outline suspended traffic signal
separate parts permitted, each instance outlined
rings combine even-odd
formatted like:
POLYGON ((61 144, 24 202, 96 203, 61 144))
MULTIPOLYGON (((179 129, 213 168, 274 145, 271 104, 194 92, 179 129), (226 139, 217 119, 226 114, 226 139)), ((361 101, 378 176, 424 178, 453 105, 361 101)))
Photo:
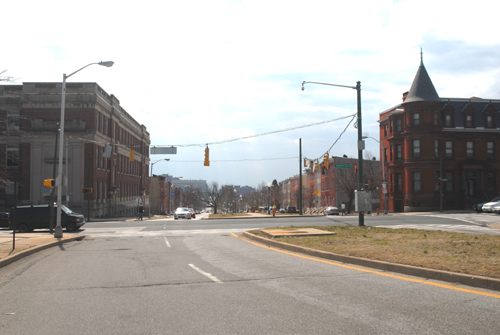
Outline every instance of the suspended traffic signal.
POLYGON ((308 160, 304 159, 304 168, 307 168, 308 164, 307 165, 307 161, 308 160))
POLYGON ((325 154, 324 159, 324 163, 327 170, 329 167, 329 155, 327 154, 325 154))
POLYGON ((84 188, 82 191, 82 193, 87 194, 92 194, 93 192, 93 188, 84 188))
POLYGON ((54 188, 55 184, 55 183, 54 179, 45 179, 44 182, 44 186, 48 188, 54 188))
POLYGON ((207 146, 205 149, 205 153, 204 166, 210 166, 209 155, 209 149, 207 146))
POLYGON ((321 163, 321 170, 323 175, 326 174, 326 167, 324 162, 322 165, 321 163))
POLYGON ((134 150, 130 150, 129 155, 129 161, 132 162, 134 161, 134 150))
POLYGON ((354 165, 354 173, 356 173, 357 175, 358 168, 357 164, 355 167, 354 165))
POLYGON ((441 182, 439 181, 437 181, 436 183, 436 187, 437 185, 439 187, 441 182))

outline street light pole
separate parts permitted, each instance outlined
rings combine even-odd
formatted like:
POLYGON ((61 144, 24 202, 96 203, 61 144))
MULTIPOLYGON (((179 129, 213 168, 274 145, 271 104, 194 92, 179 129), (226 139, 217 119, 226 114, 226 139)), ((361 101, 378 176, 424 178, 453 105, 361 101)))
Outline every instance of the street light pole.
POLYGON ((374 140, 380 144, 381 151, 381 155, 380 157, 382 164, 382 186, 384 198, 384 214, 387 214, 387 202, 386 198, 387 186, 387 181, 385 178, 385 164, 384 166, 385 157, 383 143, 372 137, 368 136, 363 136, 363 139, 370 138, 374 140))
MULTIPOLYGON (((316 84, 355 89, 357 92, 357 118, 356 127, 358 131, 358 168, 359 172, 358 179, 358 189, 359 191, 363 190, 363 158, 364 142, 362 138, 362 124, 361 101, 361 85, 360 81, 356 81, 356 86, 341 85, 328 83, 316 82, 310 82, 302 81, 302 91, 304 91, 304 85, 309 83, 316 84)), ((359 217, 358 226, 364 226, 364 212, 359 210, 359 217)))
POLYGON ((151 164, 150 184, 149 195, 148 214, 148 217, 151 217, 151 200, 152 186, 153 168, 154 164, 155 164, 161 161, 168 161, 171 159, 161 159, 151 164))
POLYGON ((62 238, 63 236, 61 222, 62 191, 63 181, 63 158, 64 136, 64 128, 65 106, 66 80, 73 75, 87 67, 91 65, 97 64, 103 66, 110 67, 115 63, 111 61, 101 62, 96 63, 91 63, 70 74, 70 75, 63 74, 62 91, 61 96, 61 111, 60 130, 58 168, 58 175, 56 180, 57 192, 57 224, 55 228, 54 235, 55 238, 62 238))

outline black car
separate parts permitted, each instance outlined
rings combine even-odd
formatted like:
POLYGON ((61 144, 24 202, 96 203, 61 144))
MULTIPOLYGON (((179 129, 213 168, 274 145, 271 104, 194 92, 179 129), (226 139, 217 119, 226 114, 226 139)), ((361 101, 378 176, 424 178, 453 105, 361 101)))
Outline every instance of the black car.
POLYGON ((7 229, 10 225, 9 218, 9 213, 7 212, 0 212, 0 227, 7 227, 7 229))
MULTIPOLYGON (((10 229, 15 229, 21 233, 31 232, 35 229, 48 229, 50 226, 50 205, 28 205, 13 207, 10 212, 9 216, 11 220, 10 225, 10 229)), ((85 224, 84 216, 74 212, 62 204, 61 209, 61 226, 67 230, 65 231, 73 231, 77 230, 85 224)), ((57 215, 57 205, 54 208, 54 219, 57 215)), ((55 228, 55 219, 53 225, 55 228)))
POLYGON ((286 208, 286 212, 289 213, 298 213, 297 209, 295 209, 297 208, 293 206, 289 206, 286 208))
POLYGON ((481 213, 482 211, 482 206, 487 203, 490 202, 500 202, 500 196, 498 196, 493 199, 492 200, 481 203, 475 204, 472 206, 473 210, 477 212, 477 213, 481 213))

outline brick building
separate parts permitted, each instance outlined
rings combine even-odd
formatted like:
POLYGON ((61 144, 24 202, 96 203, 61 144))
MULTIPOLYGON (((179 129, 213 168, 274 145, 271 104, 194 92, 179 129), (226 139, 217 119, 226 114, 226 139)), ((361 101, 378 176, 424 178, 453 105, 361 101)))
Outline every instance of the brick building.
POLYGON ((387 196, 388 211, 401 212, 440 210, 440 196, 443 202, 443 209, 470 209, 473 203, 498 195, 499 186, 500 151, 499 121, 500 99, 464 98, 443 98, 439 97, 422 61, 409 91, 403 95, 403 102, 379 114, 380 138, 388 183, 387 196))
MULTIPOLYGON (((67 83, 65 114, 65 141, 63 168, 67 183, 62 189, 63 203, 76 211, 92 217, 108 217, 134 214, 141 199, 147 206, 148 172, 150 137, 144 125, 140 124, 125 111, 116 97, 107 93, 97 83, 67 83), (82 193, 82 188, 93 188, 93 193, 87 196, 82 193)), ((56 133, 61 114, 61 97, 62 83, 48 83, 24 83, 20 85, 0 85, 0 131, 0 180, 4 186, 0 193, 0 206, 6 209, 15 204, 41 204, 50 202, 50 191, 44 188, 42 180, 54 178, 54 164, 59 160, 55 151, 56 133)))

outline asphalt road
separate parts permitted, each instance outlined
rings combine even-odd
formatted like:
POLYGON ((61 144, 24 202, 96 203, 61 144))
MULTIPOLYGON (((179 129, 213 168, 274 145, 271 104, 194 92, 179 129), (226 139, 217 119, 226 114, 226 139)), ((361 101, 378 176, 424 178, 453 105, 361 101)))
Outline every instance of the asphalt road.
MULTIPOLYGON (((235 222, 231 220, 160 220, 135 222, 98 222, 86 224, 86 239, 43 251, 0 269, 0 333, 5 334, 331 334, 497 334, 500 327, 500 293, 441 283, 311 258, 260 246, 240 238, 237 232, 263 225, 269 227, 269 222, 248 219, 235 222)), ((357 218, 312 218, 315 223, 331 224, 335 220, 345 220, 349 224, 356 224, 357 218)), ((452 220, 437 217, 425 222, 408 218, 410 224, 449 224, 452 220)), ((294 218, 299 226, 310 220, 294 218)), ((387 220, 374 220, 373 224, 387 224, 387 220)), ((290 220, 278 219, 288 225, 290 220)))

